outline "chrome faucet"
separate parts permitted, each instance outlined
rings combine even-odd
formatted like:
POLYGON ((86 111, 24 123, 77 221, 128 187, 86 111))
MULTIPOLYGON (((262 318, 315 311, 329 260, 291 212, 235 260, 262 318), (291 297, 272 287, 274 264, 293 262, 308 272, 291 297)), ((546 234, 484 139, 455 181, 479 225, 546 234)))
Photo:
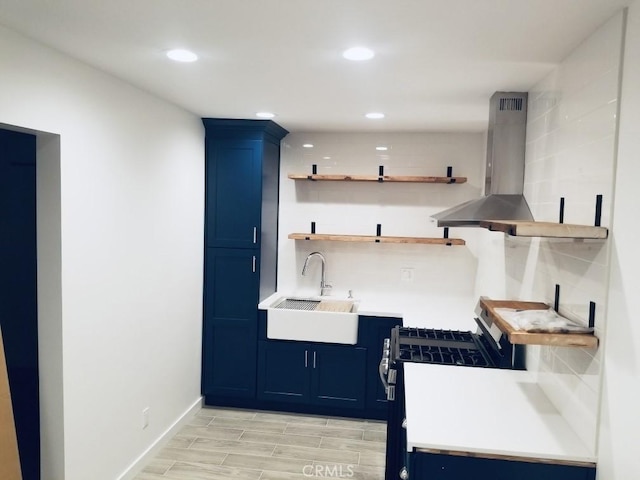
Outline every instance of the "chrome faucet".
POLYGON ((324 256, 319 252, 311 252, 305 260, 302 271, 302 276, 306 275, 306 272, 308 265, 309 260, 314 256, 318 256, 321 261, 321 281, 320 285, 321 291, 321 296, 328 295, 332 287, 332 286, 326 283, 325 276, 325 271, 326 261, 324 256))

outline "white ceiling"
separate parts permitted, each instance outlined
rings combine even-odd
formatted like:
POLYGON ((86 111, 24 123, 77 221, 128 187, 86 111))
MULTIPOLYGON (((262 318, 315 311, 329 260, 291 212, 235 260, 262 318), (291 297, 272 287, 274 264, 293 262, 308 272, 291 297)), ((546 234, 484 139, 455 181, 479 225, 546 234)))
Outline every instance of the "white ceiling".
POLYGON ((275 121, 291 131, 478 131, 486 129, 489 98, 494 91, 527 91, 605 20, 622 8, 630 0, 0 0, 0 23, 125 80, 204 117, 253 118, 257 111, 275 111, 275 121), (349 62, 341 57, 342 50, 355 45, 366 45, 376 51, 376 58, 367 62, 349 62), (190 48, 200 56, 200 61, 192 64, 177 64, 166 59, 165 50, 178 47, 190 48), (367 120, 362 116, 369 111, 383 111, 387 116, 382 120, 367 120))

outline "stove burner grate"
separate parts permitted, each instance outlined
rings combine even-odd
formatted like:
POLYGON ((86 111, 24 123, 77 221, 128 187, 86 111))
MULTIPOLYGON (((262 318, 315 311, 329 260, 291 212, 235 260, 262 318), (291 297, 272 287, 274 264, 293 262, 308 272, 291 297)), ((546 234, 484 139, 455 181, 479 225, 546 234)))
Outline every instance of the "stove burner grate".
POLYGON ((482 352, 476 349, 462 348, 451 348, 428 345, 399 345, 399 352, 400 360, 427 363, 433 363, 451 365, 478 366, 490 366, 482 352))
POLYGON ((444 340, 468 342, 473 342, 473 334, 469 331, 465 331, 441 329, 418 328, 404 327, 400 327, 398 332, 400 337, 416 338, 425 339, 444 340))

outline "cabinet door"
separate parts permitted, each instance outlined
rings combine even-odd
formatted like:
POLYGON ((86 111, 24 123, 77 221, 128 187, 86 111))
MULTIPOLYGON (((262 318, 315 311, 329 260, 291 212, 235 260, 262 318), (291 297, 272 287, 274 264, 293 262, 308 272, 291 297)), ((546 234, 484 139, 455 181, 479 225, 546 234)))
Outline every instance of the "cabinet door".
POLYGON ((342 408, 363 409, 365 405, 366 371, 366 349, 360 347, 336 345, 322 345, 314 344, 313 349, 313 354, 310 360, 310 367, 312 371, 312 390, 313 402, 320 405, 333 406, 342 408))
POLYGON ((257 316, 258 274, 255 270, 257 251, 232 249, 207 249, 205 285, 203 372, 203 392, 207 395, 216 395, 238 397, 255 397, 257 346, 257 316))
POLYGON ((260 241, 260 221, 262 197, 261 188, 261 180, 262 142, 258 140, 225 139, 208 139, 206 146, 206 221, 207 243, 208 247, 258 248, 260 241))
POLYGON ((258 398, 263 400, 296 403, 307 403, 309 399, 309 389, 310 385, 308 365, 312 354, 308 344, 299 342, 259 341, 258 398))

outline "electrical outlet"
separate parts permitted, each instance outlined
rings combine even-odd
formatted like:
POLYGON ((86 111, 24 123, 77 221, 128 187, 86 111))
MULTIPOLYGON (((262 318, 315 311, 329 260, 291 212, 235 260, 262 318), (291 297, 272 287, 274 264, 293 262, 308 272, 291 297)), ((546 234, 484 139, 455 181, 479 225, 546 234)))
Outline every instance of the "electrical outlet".
POLYGON ((408 283, 412 283, 414 278, 414 269, 412 268, 401 268, 400 271, 400 278, 402 282, 408 283))
POLYGON ((146 429, 148 427, 149 423, 149 412, 150 408, 148 407, 147 407, 142 410, 142 429, 146 429))

